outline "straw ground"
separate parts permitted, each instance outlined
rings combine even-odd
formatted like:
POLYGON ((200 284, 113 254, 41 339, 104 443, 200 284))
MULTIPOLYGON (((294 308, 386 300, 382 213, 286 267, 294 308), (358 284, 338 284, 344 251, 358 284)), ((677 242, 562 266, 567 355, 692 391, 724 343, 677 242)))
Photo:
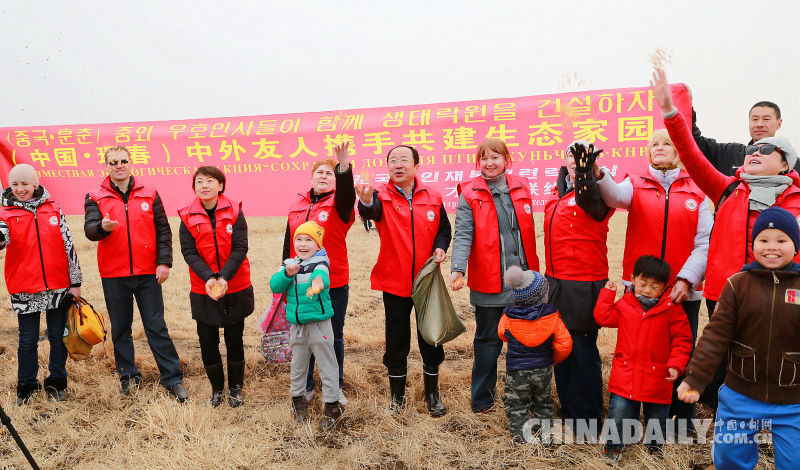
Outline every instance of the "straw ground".
MULTIPOLYGON (((175 242, 175 263, 164 290, 167 322, 179 352, 190 400, 182 405, 168 398, 157 382, 158 374, 139 319, 133 322, 138 364, 144 376, 143 388, 128 399, 119 394, 110 339, 96 347, 91 358, 81 362, 69 361, 68 402, 57 404, 38 396, 29 406, 15 407, 17 324, 4 287, 0 296, 0 402, 42 468, 232 469, 269 468, 317 469, 322 468, 395 469, 440 468, 536 468, 577 469, 606 468, 598 445, 565 445, 549 448, 533 445, 516 446, 510 442, 502 406, 490 414, 477 416, 469 410, 469 392, 474 324, 466 289, 453 294, 453 301, 469 331, 445 346, 447 358, 441 370, 442 397, 450 412, 437 420, 426 415, 422 398, 421 362, 416 343, 411 346, 408 408, 397 416, 383 416, 388 397, 388 385, 381 359, 383 351, 383 314, 380 294, 369 289, 369 274, 379 247, 378 236, 355 224, 348 237, 351 266, 350 304, 345 329, 345 392, 350 402, 339 432, 323 435, 315 429, 322 410, 318 397, 312 407, 312 426, 296 429, 289 414, 288 365, 268 365, 260 356, 256 323, 269 301, 268 277, 280 264, 285 218, 250 218, 250 259, 257 296, 256 313, 245 322, 246 362, 245 406, 237 409, 207 407, 210 389, 202 367, 194 323, 189 313, 187 268, 175 242)), ((663 460, 653 459, 639 444, 625 452, 621 467, 640 469, 690 469, 710 462, 710 445, 668 445, 663 460)), ((84 271, 83 295, 101 311, 105 311, 93 244, 82 235, 82 217, 68 217, 84 271)), ((609 244, 613 279, 619 279, 626 213, 613 216, 609 244)), ((26 462, 7 432, 0 436, 0 469, 26 468, 26 462)), ((616 336, 615 330, 601 330, 600 341, 606 383, 616 336)), ((537 217, 539 257, 544 260, 541 213, 537 217)), ((40 362, 46 365, 49 346, 46 341, 39 343, 40 362)), ((502 395, 504 361, 501 357, 498 393, 502 395)), ((758 468, 770 468, 772 459, 765 453, 758 468)), ((177 219, 171 219, 173 233, 177 234, 177 219)), ((449 261, 442 266, 449 273, 449 261)))

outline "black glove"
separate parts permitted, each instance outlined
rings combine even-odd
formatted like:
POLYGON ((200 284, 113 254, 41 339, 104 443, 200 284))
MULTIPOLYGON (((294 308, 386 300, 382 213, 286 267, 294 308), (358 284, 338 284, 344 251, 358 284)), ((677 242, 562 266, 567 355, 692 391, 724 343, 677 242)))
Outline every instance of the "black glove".
POLYGON ((593 144, 589 144, 588 148, 580 143, 575 143, 569 148, 575 158, 576 166, 576 172, 583 173, 590 173, 593 171, 593 167, 597 159, 602 152, 601 148, 596 150, 593 144))

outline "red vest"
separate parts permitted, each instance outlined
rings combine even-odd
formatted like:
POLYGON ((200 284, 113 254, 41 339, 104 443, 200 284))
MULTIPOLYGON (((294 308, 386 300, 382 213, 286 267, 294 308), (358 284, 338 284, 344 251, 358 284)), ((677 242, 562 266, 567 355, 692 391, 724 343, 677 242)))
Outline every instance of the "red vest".
POLYGON ((133 180, 134 186, 130 191, 127 205, 123 201, 121 195, 112 187, 108 176, 90 196, 97 204, 102 217, 109 213, 110 219, 120 223, 108 236, 98 242, 97 258, 100 276, 104 278, 123 277, 136 275, 155 274, 157 254, 156 235, 153 211, 153 207, 157 191, 152 187, 142 185, 133 180))
POLYGON ((670 283, 674 284, 678 274, 694 248, 694 238, 697 232, 700 204, 704 203, 705 195, 692 180, 686 170, 681 170, 679 175, 670 187, 668 195, 661 185, 648 173, 629 175, 633 188, 633 196, 629 210, 623 264, 623 279, 630 281, 635 262, 640 256, 649 255, 659 257, 667 261, 671 269, 670 283))
MULTIPOLYGON (((754 261, 754 256, 752 250, 752 229, 759 212, 749 209, 749 186, 743 181, 717 209, 714 228, 711 233, 704 293, 705 298, 717 301, 728 277, 740 271, 743 265, 754 261)), ((781 207, 793 214, 797 218, 800 214, 800 188, 796 179, 793 184, 777 197, 774 206, 781 207)), ((794 257, 794 262, 800 262, 800 254, 794 257)))
POLYGON ((560 198, 554 187, 554 193, 546 203, 544 224, 545 238, 546 274, 557 279, 580 281, 596 281, 608 278, 607 240, 609 219, 615 211, 611 209, 604 220, 598 222, 576 204, 575 191, 571 191, 560 198))
MULTIPOLYGON (((491 191, 481 175, 468 182, 459 185, 460 192, 472 209, 475 228, 468 263, 468 285, 470 289, 485 293, 502 293, 502 256, 497 213, 491 191)), ((526 179, 514 175, 506 174, 510 195, 512 201, 526 260, 530 270, 539 271, 539 261, 536 251, 535 229, 532 214, 532 206, 530 190, 526 179)))
POLYGON ((381 241, 378 259, 371 273, 371 289, 377 290, 404 297, 411 297, 413 281, 425 262, 432 256, 434 240, 439 228, 442 197, 438 191, 415 179, 415 187, 412 198, 413 204, 413 214, 408 201, 395 187, 391 181, 378 188, 378 197, 382 204, 382 216, 376 225, 381 241))
MULTIPOLYGON (((326 230, 323 240, 323 246, 328 254, 330 265, 330 288, 345 286, 349 281, 349 264, 347 250, 346 235, 355 220, 355 213, 351 214, 350 220, 346 223, 342 221, 337 212, 334 203, 334 193, 312 204, 309 194, 298 194, 297 200, 289 207, 288 223, 291 237, 299 225, 310 220, 314 220, 326 230)), ((296 256, 294 245, 290 240, 290 256, 296 256)))
POLYGON ((0 207, 0 218, 8 225, 10 242, 6 251, 4 273, 9 294, 33 293, 70 287, 69 266, 64 243, 60 228, 60 208, 54 201, 47 199, 37 209, 35 215, 29 211, 15 206, 0 207))
MULTIPOLYGON (((199 254, 212 271, 216 273, 220 271, 228 259, 231 253, 233 228, 239 216, 241 204, 232 201, 221 194, 218 199, 215 214, 216 224, 212 227, 208 214, 199 199, 195 198, 190 205, 179 210, 179 215, 183 223, 192 234, 199 254)), ((227 293, 233 293, 247 288, 251 285, 249 261, 246 257, 232 279, 227 279, 228 287, 227 293)), ((205 282, 190 268, 191 292, 206 295, 205 282)))

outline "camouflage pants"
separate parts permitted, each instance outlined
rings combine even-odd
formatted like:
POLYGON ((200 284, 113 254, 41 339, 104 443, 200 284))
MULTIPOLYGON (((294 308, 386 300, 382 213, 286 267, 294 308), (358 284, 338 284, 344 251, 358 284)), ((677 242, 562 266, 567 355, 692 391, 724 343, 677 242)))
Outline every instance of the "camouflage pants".
MULTIPOLYGON (((530 414, 539 419, 551 419, 554 411, 553 399, 551 392, 552 365, 547 367, 526 370, 508 371, 506 377, 504 399, 504 407, 509 423, 509 430, 513 439, 519 442, 525 442, 522 430, 525 423, 531 418, 530 414)), ((534 434, 539 430, 537 425, 532 430, 534 434)))

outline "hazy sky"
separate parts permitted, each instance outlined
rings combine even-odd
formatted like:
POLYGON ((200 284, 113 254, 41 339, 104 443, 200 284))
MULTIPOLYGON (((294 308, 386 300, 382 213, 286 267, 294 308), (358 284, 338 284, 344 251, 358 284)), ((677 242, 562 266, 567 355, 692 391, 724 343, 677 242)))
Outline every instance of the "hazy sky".
POLYGON ((397 2, 351 1, 324 2, 210 1, 6 1, 0 4, 0 50, 4 62, 0 126, 71 124, 257 115, 523 96, 557 92, 647 85, 650 71, 649 54, 659 47, 671 50, 672 62, 667 68, 670 81, 691 84, 700 125, 705 134, 723 141, 748 141, 747 111, 754 102, 765 99, 779 103, 785 116, 781 133, 800 147, 800 15, 796 1, 560 1, 407 1, 397 2), (576 88, 560 85, 567 73, 577 74, 585 82, 576 88))

